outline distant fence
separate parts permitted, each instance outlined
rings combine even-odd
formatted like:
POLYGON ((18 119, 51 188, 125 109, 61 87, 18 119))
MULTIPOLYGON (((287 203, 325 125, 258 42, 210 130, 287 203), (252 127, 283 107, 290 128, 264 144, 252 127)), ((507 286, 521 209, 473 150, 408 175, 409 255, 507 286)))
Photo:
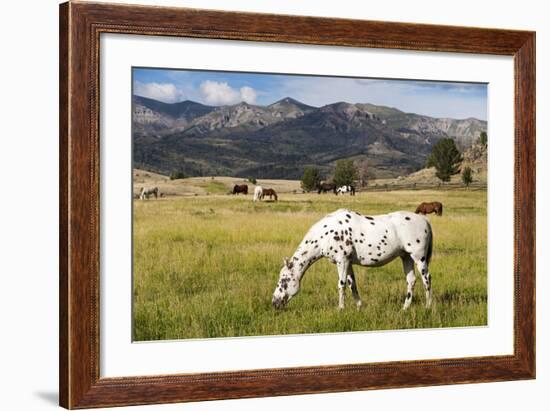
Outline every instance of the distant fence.
MULTIPOLYGON (((385 191, 408 190, 443 190, 466 189, 466 186, 462 183, 441 183, 437 184, 429 183, 393 183, 381 184, 377 183, 368 185, 364 187, 358 187, 356 191, 385 191)), ((474 182, 469 185, 468 189, 473 190, 487 190, 487 184, 483 182, 474 182)))

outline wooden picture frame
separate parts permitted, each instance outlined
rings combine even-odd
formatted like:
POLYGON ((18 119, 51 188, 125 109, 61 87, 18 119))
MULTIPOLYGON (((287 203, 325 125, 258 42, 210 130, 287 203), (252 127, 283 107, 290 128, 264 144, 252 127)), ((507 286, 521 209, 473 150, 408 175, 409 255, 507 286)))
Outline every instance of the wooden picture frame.
POLYGON ((67 408, 83 408, 268 396, 527 379, 535 378, 535 32, 413 24, 198 10, 192 9, 68 2, 60 5, 60 347, 60 405, 67 408), (123 33, 127 34, 258 41, 445 52, 476 53, 513 56, 515 76, 515 195, 514 282, 514 355, 501 356, 307 367, 170 375, 146 377, 100 378, 99 365, 99 229, 99 55, 101 33, 123 33))

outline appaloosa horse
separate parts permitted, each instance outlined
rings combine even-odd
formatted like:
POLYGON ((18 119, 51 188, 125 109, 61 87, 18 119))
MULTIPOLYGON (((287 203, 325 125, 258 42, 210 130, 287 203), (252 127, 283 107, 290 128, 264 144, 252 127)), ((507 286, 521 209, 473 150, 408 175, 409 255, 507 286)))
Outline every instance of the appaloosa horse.
POLYGON ((246 195, 248 194, 248 186, 247 184, 243 184, 241 185, 234 185, 234 187, 232 193, 233 195, 237 194, 242 193, 246 195))
POLYGON ((415 213, 418 214, 424 214, 424 215, 432 213, 436 213, 437 216, 442 216, 443 211, 443 207, 442 203, 438 202, 422 202, 416 209, 415 213))
POLYGON ((277 200, 278 202, 278 197, 274 189, 268 188, 269 189, 264 189, 261 196, 262 200, 265 196, 269 196, 269 197, 271 201, 273 196, 276 202, 277 200))
POLYGON ((407 293, 403 307, 404 311, 410 306, 416 279, 414 265, 420 271, 425 290, 427 308, 431 303, 431 276, 429 272, 429 265, 432 253, 433 239, 431 226, 427 218, 410 212, 400 211, 385 215, 367 216, 345 209, 340 209, 317 222, 310 229, 290 259, 284 259, 284 265, 280 272, 278 283, 273 293, 272 304, 274 308, 282 308, 298 293, 303 276, 310 266, 321 258, 326 257, 337 266, 338 275, 339 309, 344 308, 346 282, 350 288, 358 309, 362 303, 358 292, 353 268, 353 264, 369 267, 378 267, 389 263, 397 257, 401 258, 407 283, 407 293))

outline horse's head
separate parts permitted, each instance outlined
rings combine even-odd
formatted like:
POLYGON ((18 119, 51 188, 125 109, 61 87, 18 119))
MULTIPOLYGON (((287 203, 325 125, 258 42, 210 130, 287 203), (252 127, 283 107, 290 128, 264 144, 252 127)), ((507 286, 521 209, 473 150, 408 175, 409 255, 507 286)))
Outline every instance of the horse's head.
POLYGON ((290 300, 293 296, 297 294, 300 288, 300 282, 293 269, 294 267, 293 262, 285 258, 283 266, 280 272, 279 280, 273 294, 272 304, 275 309, 283 308, 290 300))

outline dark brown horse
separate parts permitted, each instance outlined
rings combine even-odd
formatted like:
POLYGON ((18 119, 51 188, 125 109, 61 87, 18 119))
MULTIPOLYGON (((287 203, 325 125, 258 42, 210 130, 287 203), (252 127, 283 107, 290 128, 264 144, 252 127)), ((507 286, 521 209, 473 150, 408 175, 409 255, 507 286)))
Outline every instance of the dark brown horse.
POLYGON ((336 184, 330 183, 320 183, 318 186, 318 194, 321 194, 321 192, 325 193, 329 191, 332 191, 335 195, 336 193, 336 184))
POLYGON ((427 215, 425 214, 435 213, 439 216, 442 216, 443 211, 443 207, 442 203, 438 202, 422 202, 417 208, 415 212, 417 214, 421 213, 422 214, 427 215))
POLYGON ((248 186, 247 184, 243 184, 241 185, 236 185, 234 186, 232 194, 234 195, 237 194, 242 193, 246 195, 248 194, 248 186))
POLYGON ((270 200, 274 197, 275 201, 278 201, 278 197, 274 189, 269 188, 267 189, 263 189, 261 197, 262 200, 265 196, 269 196, 270 200))

